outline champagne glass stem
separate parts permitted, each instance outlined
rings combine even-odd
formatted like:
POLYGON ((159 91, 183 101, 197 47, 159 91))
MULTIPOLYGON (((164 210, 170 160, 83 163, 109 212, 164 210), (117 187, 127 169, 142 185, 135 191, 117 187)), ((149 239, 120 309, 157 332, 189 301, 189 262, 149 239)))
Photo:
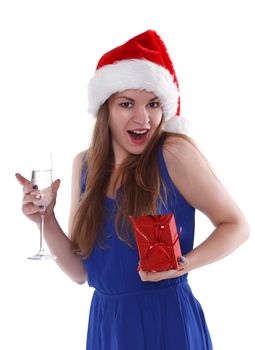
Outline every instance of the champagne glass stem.
POLYGON ((43 241, 44 225, 44 213, 41 213, 40 215, 41 219, 40 226, 40 253, 43 253, 44 251, 43 245, 43 241))

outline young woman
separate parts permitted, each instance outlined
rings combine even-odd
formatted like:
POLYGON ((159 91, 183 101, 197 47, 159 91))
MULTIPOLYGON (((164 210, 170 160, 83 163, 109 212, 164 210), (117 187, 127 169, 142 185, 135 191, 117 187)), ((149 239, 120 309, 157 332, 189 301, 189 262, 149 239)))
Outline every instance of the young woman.
MULTIPOLYGON (((178 84, 172 63, 163 42, 155 31, 150 30, 131 39, 126 43, 108 52, 100 59, 96 71, 89 84, 89 109, 97 118, 90 148, 76 156, 73 163, 72 190, 69 237, 61 229, 54 214, 57 192, 60 183, 58 179, 52 185, 54 197, 45 214, 45 239, 52 253, 57 256, 57 264, 74 281, 81 284, 86 282, 95 289, 91 305, 87 339, 87 350, 171 350, 212 350, 212 343, 201 306, 192 293, 187 280, 188 272, 216 261, 231 253, 245 241, 249 234, 249 227, 243 214, 211 170, 207 161, 190 138, 185 135, 184 122, 180 114, 180 102, 178 84), (180 243, 183 256, 180 260, 182 271, 172 270, 158 272, 138 271, 139 255, 129 217, 133 216, 174 213, 178 231, 182 228, 180 243), (195 208, 209 217, 215 228, 201 244, 193 249, 195 208)), ((34 222, 39 223, 39 208, 33 204, 37 192, 23 176, 16 174, 18 181, 24 186, 23 213, 34 222)))

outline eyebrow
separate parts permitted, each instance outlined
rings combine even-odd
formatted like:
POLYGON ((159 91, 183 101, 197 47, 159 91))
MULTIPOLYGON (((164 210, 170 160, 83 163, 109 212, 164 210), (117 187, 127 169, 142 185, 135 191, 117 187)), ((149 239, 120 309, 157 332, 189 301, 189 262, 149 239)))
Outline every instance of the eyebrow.
MULTIPOLYGON (((134 102, 135 100, 129 97, 125 96, 120 96, 116 98, 118 99, 123 98, 128 100, 134 102)), ((151 102, 155 100, 159 99, 157 96, 153 98, 148 101, 151 102)))

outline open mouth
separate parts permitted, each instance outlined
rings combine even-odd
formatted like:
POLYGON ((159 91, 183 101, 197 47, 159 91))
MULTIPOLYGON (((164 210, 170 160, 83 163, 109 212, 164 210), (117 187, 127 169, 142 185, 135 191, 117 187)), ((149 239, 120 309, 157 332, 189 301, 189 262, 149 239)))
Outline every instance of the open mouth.
POLYGON ((147 134, 150 131, 147 129, 136 129, 132 130, 128 130, 129 135, 134 139, 136 140, 140 140, 144 139, 147 134))

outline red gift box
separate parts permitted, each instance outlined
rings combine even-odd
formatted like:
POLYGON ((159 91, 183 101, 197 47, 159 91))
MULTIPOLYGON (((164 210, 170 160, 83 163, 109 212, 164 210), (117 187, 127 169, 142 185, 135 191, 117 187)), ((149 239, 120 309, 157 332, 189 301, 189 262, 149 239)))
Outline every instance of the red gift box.
POLYGON ((140 261, 138 267, 138 271, 141 270, 155 272, 163 271, 172 269, 177 270, 181 269, 178 259, 182 254, 179 242, 179 234, 176 227, 175 219, 173 213, 162 215, 155 215, 139 216, 136 220, 130 215, 130 219, 133 225, 140 258, 140 261))

